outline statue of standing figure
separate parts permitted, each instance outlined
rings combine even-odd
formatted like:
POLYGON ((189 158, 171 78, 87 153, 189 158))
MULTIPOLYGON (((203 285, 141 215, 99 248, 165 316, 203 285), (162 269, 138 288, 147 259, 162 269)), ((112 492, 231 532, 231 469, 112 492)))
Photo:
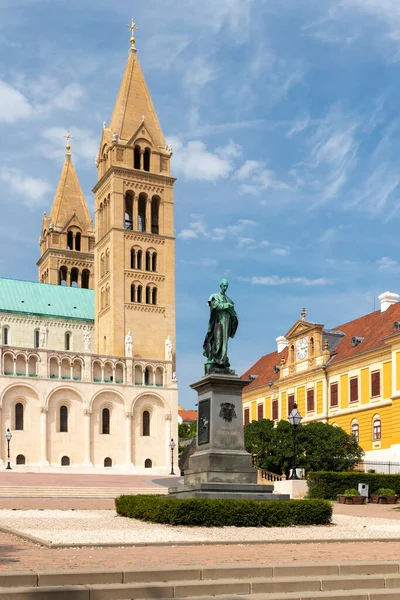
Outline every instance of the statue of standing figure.
POLYGON ((165 360, 168 361, 172 361, 173 359, 173 345, 172 341, 171 336, 167 336, 165 343, 165 360))
POLYGON ((228 356, 228 339, 234 337, 236 333, 238 325, 238 318, 234 307, 234 303, 226 294, 229 284, 226 279, 222 279, 220 283, 220 292, 212 294, 208 301, 210 308, 210 316, 208 329, 203 346, 203 353, 207 360, 208 367, 212 366, 229 371, 230 364, 228 356))
POLYGON ((44 348, 46 347, 47 339, 47 330, 46 325, 45 323, 41 323, 39 330, 39 346, 40 348, 44 348))
POLYGON ((86 328, 83 333, 84 343, 84 352, 90 352, 91 348, 91 330, 88 328, 86 328))
POLYGON ((129 329, 125 337, 125 356, 128 357, 132 357, 133 343, 133 339, 130 331, 129 329))

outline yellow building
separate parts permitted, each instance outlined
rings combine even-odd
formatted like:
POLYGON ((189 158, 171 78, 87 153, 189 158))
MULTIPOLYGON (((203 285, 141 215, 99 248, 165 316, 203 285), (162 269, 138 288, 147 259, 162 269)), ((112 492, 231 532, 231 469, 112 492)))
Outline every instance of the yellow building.
POLYGON ((398 295, 387 292, 379 296, 381 309, 332 329, 326 329, 324 325, 310 322, 304 309, 301 317, 285 335, 277 338, 277 351, 264 356, 243 374, 243 378, 250 378, 251 382, 243 391, 244 424, 265 418, 277 421, 286 418, 296 402, 305 424, 314 421, 321 421, 342 427, 346 431, 355 435, 364 451, 366 461, 400 461, 400 305, 398 295))

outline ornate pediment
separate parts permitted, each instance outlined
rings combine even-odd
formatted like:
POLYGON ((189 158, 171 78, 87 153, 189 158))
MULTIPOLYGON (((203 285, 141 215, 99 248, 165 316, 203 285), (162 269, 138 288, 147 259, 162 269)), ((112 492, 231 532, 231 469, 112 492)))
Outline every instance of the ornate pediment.
POLYGON ((137 142, 145 142, 149 144, 154 147, 156 146, 153 138, 151 134, 146 126, 145 121, 143 121, 136 130, 129 140, 127 145, 132 147, 137 142))
POLYGON ((317 330, 321 331, 324 325, 321 324, 313 323, 301 320, 298 320, 292 327, 289 331, 284 337, 289 341, 294 338, 306 335, 317 330))

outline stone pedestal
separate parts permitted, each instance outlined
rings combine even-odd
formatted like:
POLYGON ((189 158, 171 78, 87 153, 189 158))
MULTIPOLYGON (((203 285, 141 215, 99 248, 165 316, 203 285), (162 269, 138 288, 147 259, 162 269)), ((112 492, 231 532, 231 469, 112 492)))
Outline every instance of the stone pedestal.
POLYGON ((185 471, 183 486, 169 489, 169 494, 178 497, 230 498, 275 500, 290 499, 288 495, 273 494, 273 485, 257 484, 257 472, 252 465, 252 457, 244 448, 244 437, 242 407, 242 389, 249 383, 232 374, 212 373, 190 386, 198 392, 198 420, 197 449, 189 460, 189 469, 185 471))

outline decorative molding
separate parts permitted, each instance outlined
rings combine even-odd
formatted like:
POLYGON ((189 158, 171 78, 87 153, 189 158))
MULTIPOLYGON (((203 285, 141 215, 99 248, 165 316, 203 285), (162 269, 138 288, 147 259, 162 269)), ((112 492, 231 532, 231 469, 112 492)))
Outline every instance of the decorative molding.
POLYGON ((165 239, 161 237, 157 234, 151 234, 151 238, 149 235, 149 232, 138 232, 128 233, 125 229, 125 236, 124 236, 126 240, 136 241, 149 244, 150 245, 156 244, 161 245, 165 244, 165 239))
POLYGON ((126 412, 125 415, 127 419, 132 419, 133 417, 133 413, 131 412, 126 412))
MULTIPOLYGON (((71 317, 71 320, 60 318, 58 321, 56 317, 49 315, 45 315, 36 318, 32 317, 15 316, 11 313, 3 312, 0 315, 0 327, 11 323, 31 325, 35 327, 39 327, 45 317, 49 328, 62 328, 67 330, 82 330, 88 327, 94 329, 94 320, 90 319, 84 320, 84 323, 76 323, 74 317, 71 317)), ((43 347, 38 349, 31 349, 37 351, 44 351, 43 347)), ((17 346, 13 346, 9 344, 3 347, 14 347, 18 348, 17 346)))
POLYGON ((136 310, 140 312, 148 312, 152 313, 165 314, 166 309, 165 307, 150 305, 134 303, 125 303, 125 308, 128 310, 136 310))
POLYGON ((172 415, 170 414, 166 414, 165 416, 165 420, 167 421, 171 421, 172 419, 172 415))
POLYGON ((84 415, 86 416, 90 416, 92 413, 92 409, 90 409, 86 408, 85 410, 84 408, 84 415))
POLYGON ((151 272, 146 272, 135 270, 129 271, 131 270, 125 270, 125 276, 129 279, 136 279, 141 280, 152 281, 161 283, 165 281, 165 276, 151 272))
POLYGON ((40 410, 42 414, 46 414, 48 411, 48 407, 46 406, 42 406, 41 405, 40 410))

